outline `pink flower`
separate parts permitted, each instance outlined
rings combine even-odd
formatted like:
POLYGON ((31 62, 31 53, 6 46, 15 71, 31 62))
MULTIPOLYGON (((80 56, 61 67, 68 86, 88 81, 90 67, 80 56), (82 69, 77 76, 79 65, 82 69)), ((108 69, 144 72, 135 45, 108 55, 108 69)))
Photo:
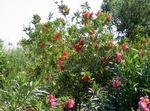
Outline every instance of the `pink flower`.
POLYGON ((141 111, 141 109, 144 109, 142 111, 150 111, 150 107, 147 106, 150 104, 149 98, 148 100, 148 97, 141 97, 139 103, 138 102, 139 106, 137 110, 137 111, 141 111))
POLYGON ((117 88, 121 86, 121 83, 120 78, 121 77, 117 76, 112 80, 112 84, 113 88, 117 88))
POLYGON ((69 99, 67 103, 68 108, 73 108, 74 106, 74 100, 73 99, 69 99))
POLYGON ((74 106, 74 100, 72 99, 70 99, 62 103, 62 108, 67 108, 72 109, 74 106))
POLYGON ((129 46, 128 45, 124 43, 122 46, 123 51, 124 50, 128 50, 129 46))
POLYGON ((52 95, 48 95, 48 100, 51 104, 52 107, 55 107, 57 103, 57 99, 52 95))
POLYGON ((140 56, 144 57, 145 56, 145 52, 144 51, 140 51, 139 53, 139 57, 140 56))
POLYGON ((115 62, 116 61, 121 61, 122 57, 122 54, 118 52, 116 52, 115 62))
POLYGON ((58 104, 57 103, 56 101, 52 101, 51 104, 52 107, 54 107, 58 104))

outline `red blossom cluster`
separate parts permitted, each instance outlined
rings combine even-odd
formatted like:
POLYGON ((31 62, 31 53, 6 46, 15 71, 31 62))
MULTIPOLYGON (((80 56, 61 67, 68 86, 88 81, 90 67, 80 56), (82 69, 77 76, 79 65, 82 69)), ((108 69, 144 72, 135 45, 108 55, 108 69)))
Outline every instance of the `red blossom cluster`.
MULTIPOLYGON (((74 103, 75 103, 73 99, 70 99, 62 103, 62 108, 67 108, 72 109, 74 107, 74 103)), ((50 95, 47 96, 49 102, 50 102, 51 107, 55 107, 57 104, 57 99, 54 97, 56 96, 50 95)))
POLYGON ((61 55, 57 60, 56 62, 59 66, 60 64, 60 69, 62 72, 65 68, 63 64, 63 61, 68 60, 69 56, 69 51, 67 50, 63 50, 62 54, 61 55))
POLYGON ((96 32, 94 31, 96 30, 93 30, 89 32, 90 36, 93 37, 94 37, 96 32))
POLYGON ((115 55, 116 55, 115 60, 116 62, 120 62, 122 59, 122 54, 120 52, 116 52, 115 55))
POLYGON ((76 42, 73 46, 74 49, 78 52, 82 52, 83 50, 84 40, 82 39, 79 40, 81 41, 76 42))
POLYGON ((62 103, 62 108, 67 108, 72 109, 74 107, 74 103, 75 103, 73 99, 70 99, 62 103))
POLYGON ((61 39, 61 35, 59 33, 55 33, 55 37, 58 41, 59 40, 61 39))
POLYGON ((106 21, 111 21, 112 20, 112 16, 111 15, 107 15, 109 16, 106 16, 106 21))
POLYGON ((83 18, 87 19, 92 18, 93 14, 94 13, 86 12, 84 13, 83 14, 83 18))
POLYGON ((82 80, 85 82, 90 82, 91 79, 90 76, 86 75, 83 75, 81 79, 82 80))
POLYGON ((129 48, 128 44, 124 43, 122 46, 123 51, 124 50, 128 50, 129 48))

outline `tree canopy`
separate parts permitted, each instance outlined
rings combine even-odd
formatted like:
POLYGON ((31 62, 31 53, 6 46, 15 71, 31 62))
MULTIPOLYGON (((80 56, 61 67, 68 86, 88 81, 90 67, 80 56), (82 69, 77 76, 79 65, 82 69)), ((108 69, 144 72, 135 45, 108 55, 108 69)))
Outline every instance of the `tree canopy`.
POLYGON ((150 35, 150 0, 104 0, 102 6, 102 10, 108 12, 112 13, 113 17, 113 24, 117 27, 117 31, 123 33, 125 33, 127 37, 133 40, 140 35, 140 36, 145 34, 150 35))

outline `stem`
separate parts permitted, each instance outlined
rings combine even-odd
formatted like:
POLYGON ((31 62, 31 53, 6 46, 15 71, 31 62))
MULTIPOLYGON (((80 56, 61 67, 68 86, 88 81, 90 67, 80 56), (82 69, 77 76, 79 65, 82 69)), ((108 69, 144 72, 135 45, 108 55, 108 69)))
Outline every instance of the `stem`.
MULTIPOLYGON (((75 97, 75 106, 74 111, 80 111, 81 107, 80 94, 80 89, 78 85, 76 88, 77 93, 75 97)), ((80 84, 80 83, 79 82, 79 84, 80 84)))
POLYGON ((77 111, 78 107, 78 92, 80 91, 77 91, 77 94, 75 98, 75 104, 74 111, 77 111))

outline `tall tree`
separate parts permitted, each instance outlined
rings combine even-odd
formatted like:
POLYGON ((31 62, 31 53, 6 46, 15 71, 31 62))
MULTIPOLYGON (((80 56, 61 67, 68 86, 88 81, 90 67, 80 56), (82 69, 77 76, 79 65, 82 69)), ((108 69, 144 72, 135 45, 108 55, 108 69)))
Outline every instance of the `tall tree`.
POLYGON ((113 16, 113 24, 117 27, 117 31, 123 33, 125 33, 127 37, 133 40, 138 36, 145 35, 145 34, 150 35, 150 0, 103 0, 102 9, 102 11, 111 12, 113 16))

